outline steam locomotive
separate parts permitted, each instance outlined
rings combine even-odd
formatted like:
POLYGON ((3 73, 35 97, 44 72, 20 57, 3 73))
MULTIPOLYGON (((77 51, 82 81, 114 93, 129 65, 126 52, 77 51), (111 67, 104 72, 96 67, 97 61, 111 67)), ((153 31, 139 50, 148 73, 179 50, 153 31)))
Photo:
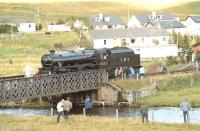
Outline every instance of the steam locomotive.
POLYGON ((53 74, 62 73, 73 72, 87 70, 102 69, 106 69, 108 73, 109 77, 111 77, 114 75, 114 71, 116 68, 125 67, 130 67, 130 66, 136 69, 140 68, 140 56, 139 54, 135 54, 133 50, 125 47, 115 47, 110 49, 105 48, 99 49, 91 49, 77 50, 73 50, 61 53, 57 53, 56 54, 54 50, 51 50, 49 54, 46 54, 42 56, 41 60, 42 68, 39 69, 39 73, 49 73, 53 74))

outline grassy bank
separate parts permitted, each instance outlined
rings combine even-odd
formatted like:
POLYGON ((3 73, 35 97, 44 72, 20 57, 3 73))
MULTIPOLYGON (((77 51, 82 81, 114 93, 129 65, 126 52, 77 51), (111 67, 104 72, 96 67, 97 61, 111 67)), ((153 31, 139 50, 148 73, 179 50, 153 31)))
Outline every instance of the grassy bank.
POLYGON ((125 90, 133 90, 141 88, 147 86, 152 82, 150 81, 157 83, 157 95, 153 96, 146 97, 140 100, 135 103, 136 106, 140 106, 141 102, 143 102, 150 106, 154 107, 157 106, 179 106, 180 102, 186 98, 188 98, 190 102, 193 107, 199 107, 200 105, 199 95, 200 93, 200 73, 191 73, 187 74, 166 75, 149 78, 151 77, 140 80, 136 81, 137 80, 126 80, 122 81, 122 80, 115 81, 115 85, 116 84, 121 87, 125 90))
POLYGON ((65 121, 61 118, 62 121, 58 124, 56 124, 56 116, 51 117, 49 116, 43 116, 25 117, 21 117, 4 115, 0 115, 0 130, 5 131, 17 130, 22 131, 30 131, 28 130, 35 131, 65 131, 69 130, 76 131, 134 131, 144 131, 148 130, 159 131, 189 131, 187 130, 195 131, 199 131, 200 127, 199 125, 195 125, 175 124, 164 124, 155 122, 151 122, 147 124, 141 124, 141 120, 137 119, 121 119, 117 120, 113 118, 99 117, 92 117, 86 118, 82 116, 70 116, 70 119, 67 121, 65 121))

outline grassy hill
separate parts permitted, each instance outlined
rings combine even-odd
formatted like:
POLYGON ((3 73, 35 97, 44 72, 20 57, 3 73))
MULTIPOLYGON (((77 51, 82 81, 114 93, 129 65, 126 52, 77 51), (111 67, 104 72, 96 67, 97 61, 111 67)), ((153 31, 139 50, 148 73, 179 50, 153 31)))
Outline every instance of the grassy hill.
POLYGON ((169 12, 170 12, 175 16, 177 16, 181 18, 181 19, 185 19, 188 15, 193 14, 200 14, 200 10, 199 9, 200 5, 200 1, 193 1, 195 2, 190 2, 186 4, 184 4, 174 7, 167 8, 160 11, 169 12))

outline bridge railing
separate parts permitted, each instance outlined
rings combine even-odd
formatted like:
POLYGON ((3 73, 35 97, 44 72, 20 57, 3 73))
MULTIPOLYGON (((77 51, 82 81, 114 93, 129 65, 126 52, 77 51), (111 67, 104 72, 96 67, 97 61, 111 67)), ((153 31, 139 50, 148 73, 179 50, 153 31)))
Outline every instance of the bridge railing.
POLYGON ((5 80, 0 81, 0 102, 10 101, 15 100, 20 100, 45 96, 60 95, 58 94, 70 93, 89 90, 100 88, 98 87, 107 82, 106 74, 106 70, 92 70, 90 71, 76 72, 63 74, 53 75, 41 76, 26 78, 16 78, 5 80))

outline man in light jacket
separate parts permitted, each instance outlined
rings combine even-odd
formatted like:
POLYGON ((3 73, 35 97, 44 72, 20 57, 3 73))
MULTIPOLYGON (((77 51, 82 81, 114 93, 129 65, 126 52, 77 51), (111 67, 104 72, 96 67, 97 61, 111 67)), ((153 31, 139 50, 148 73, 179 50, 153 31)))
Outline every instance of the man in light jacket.
POLYGON ((68 97, 66 98, 68 99, 63 101, 64 109, 64 114, 66 119, 68 119, 69 113, 69 112, 72 108, 72 103, 70 101, 70 97, 68 97))
POLYGON ((58 117, 57 118, 57 122, 58 124, 60 120, 60 116, 63 116, 65 119, 64 114, 64 108, 63 110, 64 106, 63 104, 64 100, 63 98, 62 100, 58 102, 57 107, 58 117))
POLYGON ((181 110, 183 111, 184 121, 185 123, 189 122, 189 111, 191 108, 190 104, 189 103, 187 97, 180 105, 181 110))

